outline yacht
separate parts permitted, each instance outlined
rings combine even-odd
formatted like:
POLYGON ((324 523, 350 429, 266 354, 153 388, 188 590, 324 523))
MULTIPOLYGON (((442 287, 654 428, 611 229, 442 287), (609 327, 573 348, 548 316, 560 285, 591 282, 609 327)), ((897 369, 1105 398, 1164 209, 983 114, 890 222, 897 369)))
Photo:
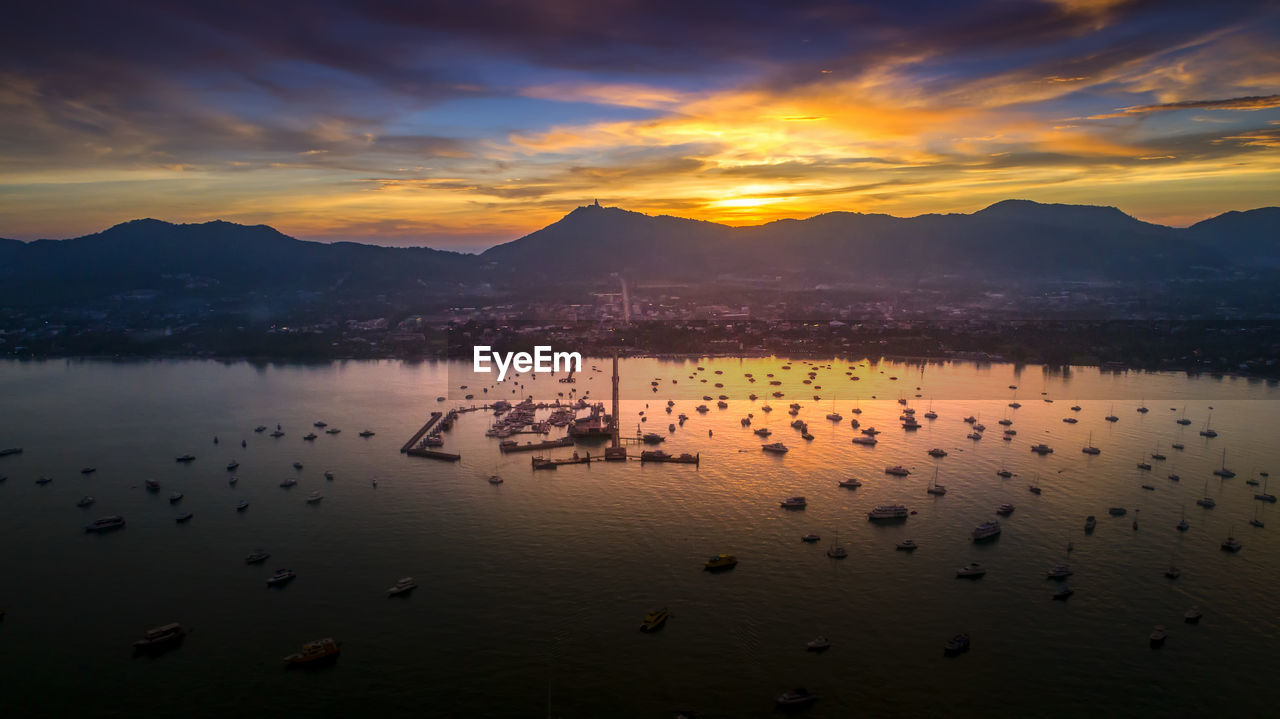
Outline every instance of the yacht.
POLYGON ((831 545, 826 552, 826 554, 829 558, 838 559, 842 559, 848 557, 848 552, 842 545, 838 544, 838 537, 837 542, 831 545))
POLYGON ((656 433, 648 433, 642 436, 642 441, 646 444, 659 444, 665 441, 665 437, 656 433))
POLYGON ((902 428, 909 431, 918 430, 921 426, 915 418, 909 415, 902 425, 902 428))
POLYGON ((881 432, 872 426, 860 430, 860 433, 867 436, 875 436, 881 432))
POLYGON ((775 706, 781 709, 795 709, 808 706, 815 702, 819 696, 802 687, 799 687, 778 696, 775 700, 775 706))
POLYGON ((969 439, 976 441, 982 439, 982 433, 974 431, 965 436, 969 439))
POLYGON ((1222 463, 1220 468, 1213 470, 1212 474, 1226 479, 1235 477, 1237 473, 1225 467, 1225 457, 1226 451, 1224 448, 1222 456, 1222 463))
POLYGON ((1001 527, 998 521, 992 521, 979 524, 971 533, 972 538, 975 542, 998 536, 1001 532, 1001 527))
POLYGON ((1240 551, 1243 545, 1230 534, 1229 534, 1227 538, 1222 542, 1221 547, 1222 550, 1234 553, 1240 551))
POLYGON ((1088 444, 1083 448, 1082 447, 1082 452, 1089 455, 1099 455, 1101 452, 1101 450, 1092 445, 1092 432, 1090 431, 1088 444))
POLYGON ((1186 623, 1195 624, 1199 622, 1202 616, 1202 612, 1197 607, 1193 607, 1184 613, 1184 622, 1186 623))
POLYGON ((940 458, 948 456, 948 453, 944 449, 938 448, 934 448, 928 451, 928 455, 936 458, 940 458))
POLYGON ((1158 461, 1163 461, 1168 458, 1160 452, 1159 447, 1159 442, 1157 442, 1155 449, 1150 455, 1151 459, 1154 459, 1158 461))
POLYGON ((303 644, 300 652, 286 656, 283 660, 288 668, 312 666, 333 662, 340 656, 340 648, 337 642, 330 638, 326 638, 303 644))
POLYGON ((1190 523, 1183 517, 1176 526, 1178 531, 1186 532, 1190 527, 1190 523))
POLYGON ((186 512, 175 517, 175 521, 178 523, 184 523, 188 521, 193 518, 194 514, 190 512, 186 512))
POLYGON ((658 610, 646 614, 642 621, 640 628, 640 632, 649 633, 654 632, 662 628, 670 616, 670 611, 665 607, 658 610))
POLYGON ((1073 574, 1068 564, 1061 564, 1056 566, 1047 573, 1046 577, 1049 579, 1065 579, 1073 574))
POLYGON ((1053 593, 1051 598, 1054 600, 1065 600, 1074 594, 1074 590, 1069 586, 1064 584, 1053 593))
POLYGON ((287 478, 281 482, 279 486, 283 488, 289 488, 294 486, 297 484, 297 480, 294 478, 287 478))
POLYGON ((867 515, 870 521, 883 521, 905 519, 909 516, 909 509, 903 505, 898 504, 896 505, 882 505, 874 507, 867 515))
POLYGON ((327 423, 323 421, 318 421, 313 423, 313 426, 317 428, 322 428, 327 427, 327 423))
POLYGON ((1145 461, 1140 459, 1136 465, 1138 469, 1150 471, 1152 469, 1152 465, 1145 461))
POLYGON ((1163 625, 1156 625, 1149 636, 1149 642, 1152 647, 1158 647, 1164 644, 1167 637, 1167 631, 1163 625))
POLYGON ((1103 418, 1107 421, 1113 423, 1118 421, 1119 420, 1118 416, 1114 415, 1114 404, 1111 409, 1110 414, 1103 418))
POLYGON ((248 564, 257 564, 263 562, 272 555, 262 550, 255 550, 245 557, 245 562, 248 564))
POLYGON ((358 436, 365 438, 371 437, 375 435, 375 432, 366 429, 366 430, 360 432, 358 436))
POLYGON ((234 460, 226 465, 226 471, 235 471, 241 464, 237 461, 234 460))
POLYGON ((711 557, 704 563, 704 569, 712 571, 729 569, 737 565, 738 561, 734 555, 726 554, 719 554, 711 557))
POLYGON ((850 478, 845 480, 841 480, 837 485, 840 487, 852 489, 856 489, 862 486, 862 483, 858 480, 854 478, 850 478))
POLYGON ((268 428, 264 425, 260 425, 256 427, 252 430, 256 433, 261 433, 266 431, 267 429, 268 428))
POLYGON ((318 491, 314 491, 305 499, 306 503, 311 504, 316 504, 322 501, 324 497, 318 491))
POLYGON ((277 430, 271 432, 269 436, 276 438, 284 437, 285 433, 281 430, 277 429, 277 430))
POLYGON ((113 515, 100 518, 85 526, 85 532, 98 533, 124 528, 126 524, 124 517, 117 515, 113 515))
POLYGON ((194 455, 188 454, 184 454, 184 455, 177 457, 176 460, 179 463, 188 463, 192 462, 196 459, 194 455))
POLYGON ((154 492, 158 492, 160 488, 160 484, 156 480, 152 479, 146 479, 144 485, 147 491, 154 492))
POLYGON ((290 569, 278 569, 273 575, 266 580, 267 586, 281 586, 291 581, 296 578, 296 573, 290 569))
POLYGON ((174 504, 179 502, 184 498, 184 494, 181 492, 174 491, 176 492, 171 493, 168 499, 171 504, 174 504))
POLYGON ((967 651, 970 649, 971 643, 969 635, 961 633, 956 635, 946 642, 944 646, 944 654, 948 656, 954 656, 967 651))
POLYGON ((977 422, 977 418, 972 415, 964 418, 963 421, 969 424, 974 424, 977 422))
POLYGON ((766 452, 784 454, 789 451, 783 442, 776 442, 774 443, 766 444, 761 446, 761 449, 766 452))
POLYGON ((335 435, 341 432, 341 428, 329 428, 325 430, 325 433, 331 435, 335 435))
POLYGON ((319 437, 313 432, 306 434, 303 438, 306 441, 314 441, 319 437))
POLYGON ((1013 475, 1013 473, 1002 465, 1001 469, 996 472, 996 475, 1002 478, 1011 478, 1013 475))
POLYGON ((826 414, 826 418, 832 421, 839 422, 843 420, 843 417, 839 413, 834 412, 826 414))
POLYGON ((782 508, 793 509, 804 509, 806 506, 806 501, 804 496, 793 496, 781 502, 780 504, 782 508))
POLYGON ((851 440, 853 444, 869 446, 875 446, 879 441, 873 436, 858 436, 860 437, 855 437, 851 440))
POLYGON ((909 551, 913 551, 918 548, 918 544, 913 539, 906 539, 896 544, 896 550, 909 551))
POLYGON ((1085 526, 1085 531, 1091 533, 1095 529, 1096 525, 1096 519, 1093 515, 1089 515, 1086 519, 1085 526))
POLYGON ((894 476, 908 476, 911 471, 900 465, 894 465, 886 468, 883 473, 894 476))
POLYGON ((820 535, 813 533, 809 533, 801 538, 803 542, 808 543, 815 543, 820 540, 820 535))
POLYGON ((1276 503, 1277 500, 1275 495, 1270 494, 1267 490, 1268 478, 1264 478, 1263 483, 1263 491, 1254 495, 1255 500, 1272 503, 1276 503))
POLYGON ((236 512, 243 512, 249 508, 250 504, 247 500, 241 500, 236 507, 236 512))
POLYGON ((1007 516, 1012 514, 1015 508, 1013 504, 1009 503, 1004 503, 998 506, 996 511, 998 515, 1007 516))
POLYGON ((143 638, 133 643, 134 651, 143 652, 159 652, 181 643, 187 634, 186 630, 181 624, 171 623, 147 631, 143 638))
POLYGON ((1218 436, 1218 433, 1210 427, 1211 413, 1206 421, 1204 428, 1198 433, 1202 436, 1209 438, 1213 438, 1218 436))
POLYGON ((974 579, 979 578, 985 575, 987 569, 978 563, 974 562, 969 565, 959 568, 956 573, 956 578, 970 578, 974 579))
POLYGON ((1046 444, 1041 443, 1030 447, 1031 451, 1041 455, 1046 455, 1054 452, 1054 450, 1046 444))
POLYGON ((95 503, 96 499, 94 497, 86 495, 79 500, 76 504, 76 506, 81 508, 88 507, 95 503))
POLYGON ((929 486, 926 490, 927 493, 932 495, 941 496, 946 494, 946 487, 936 484, 936 480, 938 472, 937 468, 935 468, 935 474, 929 486))
POLYGON ((400 579, 391 587, 387 590, 388 596, 395 596, 409 593, 418 586, 412 577, 405 577, 400 579))
POLYGON ((1171 448, 1175 450, 1185 450, 1185 444, 1175 442, 1171 444, 1171 448))

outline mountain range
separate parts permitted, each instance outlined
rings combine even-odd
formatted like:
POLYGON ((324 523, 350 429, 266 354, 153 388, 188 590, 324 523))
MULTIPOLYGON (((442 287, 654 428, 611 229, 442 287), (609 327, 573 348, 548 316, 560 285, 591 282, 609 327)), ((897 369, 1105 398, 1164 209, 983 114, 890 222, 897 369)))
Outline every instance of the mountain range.
POLYGON ((297 240, 264 225, 248 226, 219 221, 196 224, 173 224, 151 219, 126 222, 94 234, 72 239, 25 242, 0 239, 0 301, 11 304, 82 300, 141 289, 159 290, 211 282, 225 293, 330 292, 352 297, 484 283, 500 291, 538 284, 600 281, 617 272, 638 280, 705 281, 769 277, 800 282, 914 279, 943 276, 982 281, 1141 280, 1206 277, 1241 269, 1280 268, 1280 206, 1226 213, 1182 229, 1140 221, 1112 207, 1046 204, 1008 199, 971 214, 935 214, 912 217, 840 212, 742 227, 591 205, 579 208, 538 231, 475 255, 421 248, 397 248, 347 242, 331 244, 297 240))

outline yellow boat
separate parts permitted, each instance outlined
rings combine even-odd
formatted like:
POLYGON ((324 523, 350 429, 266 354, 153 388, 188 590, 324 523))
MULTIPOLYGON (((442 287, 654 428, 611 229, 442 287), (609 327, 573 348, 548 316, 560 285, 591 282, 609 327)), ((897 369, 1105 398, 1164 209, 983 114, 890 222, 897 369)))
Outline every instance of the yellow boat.
POLYGON ((283 660, 288 667, 299 667, 312 666, 336 660, 340 653, 340 646, 333 638, 324 638, 303 644, 300 652, 286 656, 283 660))
POLYGON ((669 609, 663 608, 645 615, 644 619, 640 627, 640 631, 648 633, 656 631, 662 627, 670 616, 669 609))
POLYGON ((718 554, 710 558, 704 565, 706 570, 716 570, 727 569, 735 566, 739 562, 734 555, 726 554, 718 554))

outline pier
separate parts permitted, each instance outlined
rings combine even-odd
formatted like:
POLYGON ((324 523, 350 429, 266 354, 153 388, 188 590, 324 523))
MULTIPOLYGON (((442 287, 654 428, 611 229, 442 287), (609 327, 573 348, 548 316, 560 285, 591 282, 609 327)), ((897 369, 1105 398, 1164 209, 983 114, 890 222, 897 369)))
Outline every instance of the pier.
POLYGON ((421 457, 449 461, 456 461, 460 460, 460 454, 446 452, 422 448, 412 448, 405 451, 409 456, 421 457))
POLYGON ((419 441, 426 434, 441 420, 443 413, 436 411, 431 413, 431 417, 401 448, 401 453, 409 453, 419 441))

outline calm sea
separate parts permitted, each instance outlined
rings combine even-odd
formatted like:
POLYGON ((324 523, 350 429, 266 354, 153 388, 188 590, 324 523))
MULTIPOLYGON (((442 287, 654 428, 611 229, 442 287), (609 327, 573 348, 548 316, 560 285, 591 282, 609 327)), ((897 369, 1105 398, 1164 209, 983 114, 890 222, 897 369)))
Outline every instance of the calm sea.
POLYGON ((464 414, 444 439, 458 464, 408 457, 398 449, 433 411, 523 395, 607 398, 609 375, 585 369, 573 385, 523 376, 497 388, 449 363, 352 362, 310 366, 189 361, 124 363, 69 361, 0 363, 0 447, 22 446, 23 454, 0 458, 0 609, 0 715, 266 714, 533 717, 667 716, 684 707, 711 718, 768 715, 777 693, 801 685, 821 695, 810 715, 1258 716, 1275 712, 1267 676, 1278 643, 1280 516, 1245 481, 1280 468, 1280 389, 1244 379, 952 363, 785 362, 779 359, 623 360, 623 430, 665 434, 667 452, 700 452, 701 466, 600 463, 533 472, 528 453, 500 455, 487 410, 464 414), (331 636, 343 643, 338 665, 319 672, 285 672, 280 660, 306 640, 331 636), (153 626, 178 621, 193 629, 183 646, 157 658, 133 658, 129 644, 153 626), (1005 501, 1017 505, 998 541, 975 546, 968 533, 1005 501), (917 513, 898 526, 871 525, 865 511, 887 503, 904 503, 917 513), (1047 570, 1069 562, 1075 596, 1052 602, 1047 570), (83 524, 109 513, 125 516, 127 529, 104 535, 85 534, 83 524), (660 633, 638 632, 643 614, 665 605, 674 615, 660 633), (741 565, 722 575, 701 571, 708 554, 737 554, 741 565), (941 645, 961 630, 973 636, 972 652, 944 659, 941 645), (882 430, 876 447, 854 446, 853 417, 882 430), (909 399, 924 427, 909 433, 900 428, 898 398, 909 399), (752 430, 765 426, 792 451, 766 455, 752 430), (387 599, 386 589, 405 575, 422 585, 408 598, 387 599), (264 579, 281 566, 299 573, 286 589, 268 590, 264 579), (989 568, 980 581, 957 580, 954 569, 975 560, 989 568), (802 440, 786 411, 794 400, 815 439, 802 440), (1166 646, 1152 650, 1146 638, 1156 623, 1170 628, 1166 646), (792 494, 807 496, 807 510, 785 511, 778 503, 792 494), (966 439, 970 414, 988 427, 982 440, 966 439), (245 565, 245 554, 260 547, 273 555, 264 565, 245 565), (823 553, 836 536, 850 557, 836 562, 823 553), (317 420, 343 431, 303 441, 317 420), (820 656, 804 650, 820 634, 834 645, 820 656), (1237 555, 1218 549, 1230 533, 1245 545, 1237 555), (924 493, 936 466, 945 497, 924 493), (1008 417, 1018 435, 1005 443, 998 420, 1008 417), (1205 613, 1199 626, 1181 621, 1192 605, 1205 613), (252 429, 279 424, 286 434, 277 440, 252 429), (905 479, 883 474, 894 463, 913 470, 905 479), (1235 479, 1216 478, 1224 452, 1235 479), (894 550, 907 537, 921 545, 913 554, 894 550), (1206 492, 1218 501, 1211 511, 1194 505, 1206 492), (690 419, 673 433, 666 428, 681 411, 690 419), (1168 459, 1135 468, 1158 448, 1168 459), (1042 441, 1056 450, 1044 457, 1028 450, 1042 441), (854 491, 836 485, 850 476, 865 483, 854 491), (1082 530, 1089 514, 1099 517, 1092 536, 1082 530), (1182 569, 1176 581, 1162 575, 1172 562, 1182 569), (162 483, 159 494, 143 491, 149 477, 162 483), (1102 455, 1082 454, 1091 436, 1102 455), (1219 437, 1198 435, 1208 420, 1219 437), (1191 530, 1174 529, 1184 511, 1191 530))

